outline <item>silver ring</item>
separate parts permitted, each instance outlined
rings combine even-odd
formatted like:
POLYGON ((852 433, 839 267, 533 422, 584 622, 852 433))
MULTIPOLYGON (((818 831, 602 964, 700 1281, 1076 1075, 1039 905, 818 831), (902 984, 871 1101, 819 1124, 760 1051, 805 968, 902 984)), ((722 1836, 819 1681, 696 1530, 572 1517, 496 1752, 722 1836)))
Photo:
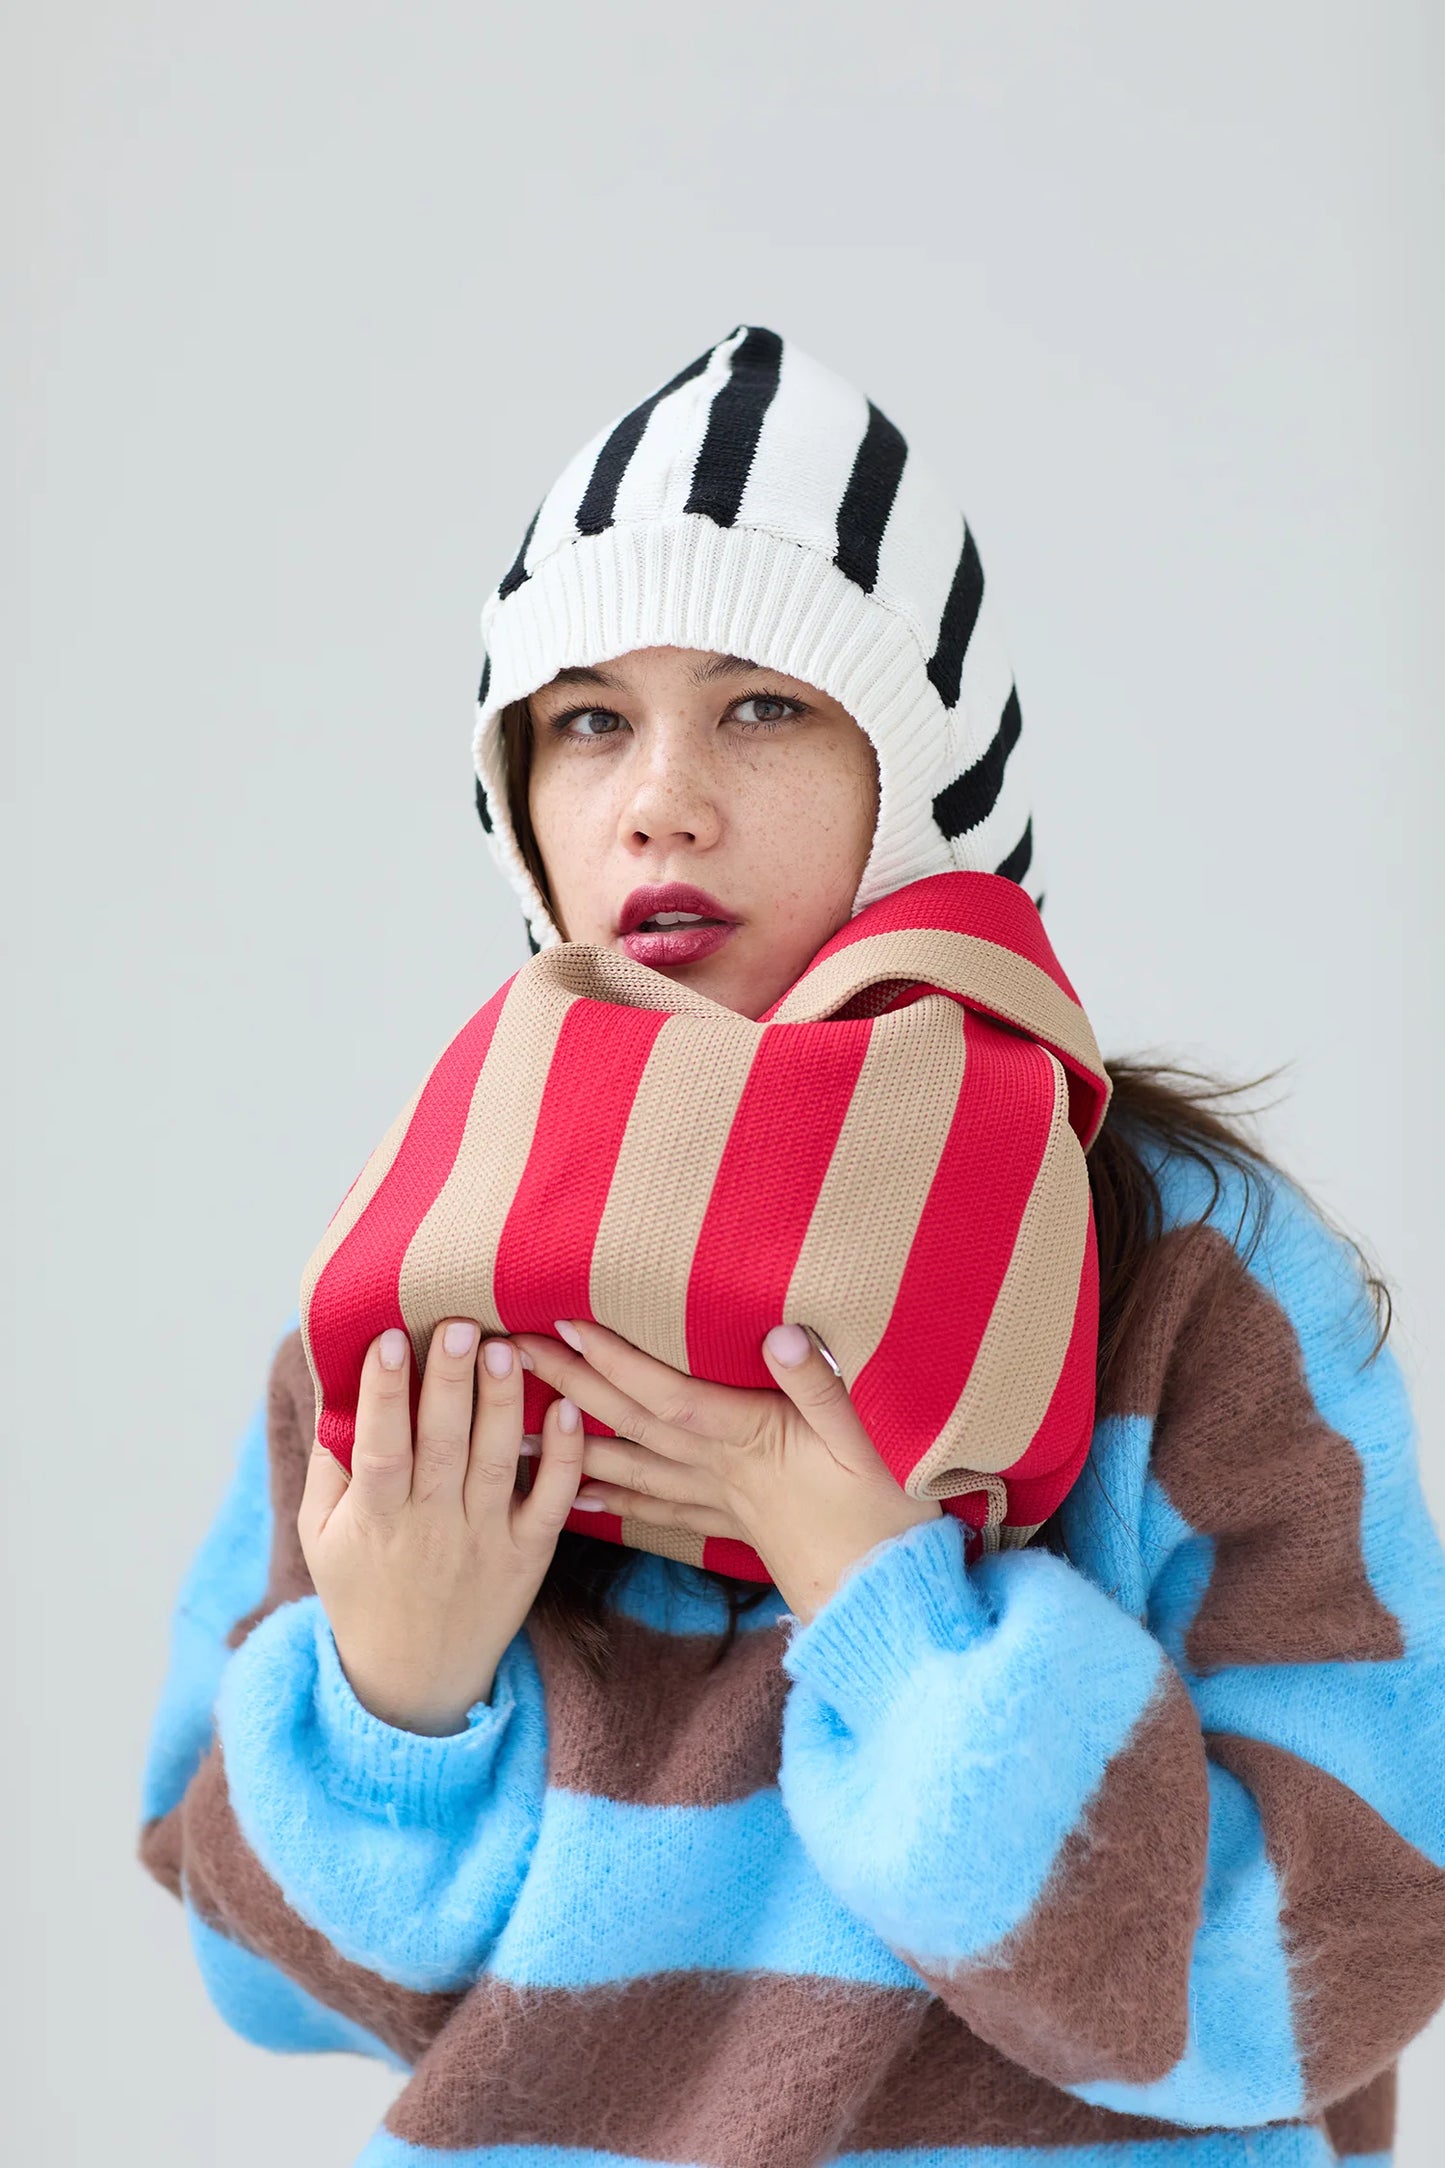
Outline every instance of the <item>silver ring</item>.
POLYGON ((835 1376, 841 1379, 842 1375, 840 1367, 819 1334, 810 1326, 804 1324, 804 1328, 835 1376))

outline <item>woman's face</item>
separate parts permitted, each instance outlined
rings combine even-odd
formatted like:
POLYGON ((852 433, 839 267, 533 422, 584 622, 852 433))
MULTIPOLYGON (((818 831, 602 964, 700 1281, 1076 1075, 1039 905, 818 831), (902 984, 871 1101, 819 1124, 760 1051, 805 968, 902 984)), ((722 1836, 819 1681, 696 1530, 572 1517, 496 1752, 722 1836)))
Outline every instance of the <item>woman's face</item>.
POLYGON ((702 991, 740 1014, 756 1018, 791 985, 825 941, 847 921, 872 842, 878 805, 877 767, 871 743, 852 715, 811 685, 736 657, 664 646, 635 650, 592 669, 567 669, 530 698, 534 734, 528 807, 564 938, 615 948, 702 991), (708 924, 652 927, 657 911, 698 913, 708 924), (667 898, 637 892, 683 883, 701 894, 667 898))

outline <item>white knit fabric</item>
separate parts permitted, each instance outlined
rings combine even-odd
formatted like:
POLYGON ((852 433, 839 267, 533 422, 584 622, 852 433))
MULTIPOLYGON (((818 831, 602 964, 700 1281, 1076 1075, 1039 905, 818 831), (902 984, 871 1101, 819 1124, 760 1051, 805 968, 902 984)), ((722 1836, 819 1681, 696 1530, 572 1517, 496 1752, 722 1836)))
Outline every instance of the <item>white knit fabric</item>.
POLYGON ((911 880, 950 868, 1007 873, 1043 907, 1016 687, 967 522, 885 416, 843 379, 767 329, 742 326, 581 448, 543 500, 516 560, 482 608, 485 657, 472 742, 478 804, 491 850, 520 899, 535 948, 562 938, 523 863, 509 817, 500 722, 502 708, 540 688, 562 667, 596 665, 641 646, 673 645, 735 653, 821 688, 856 718, 877 751, 881 796, 873 844, 852 906, 853 914, 911 880))

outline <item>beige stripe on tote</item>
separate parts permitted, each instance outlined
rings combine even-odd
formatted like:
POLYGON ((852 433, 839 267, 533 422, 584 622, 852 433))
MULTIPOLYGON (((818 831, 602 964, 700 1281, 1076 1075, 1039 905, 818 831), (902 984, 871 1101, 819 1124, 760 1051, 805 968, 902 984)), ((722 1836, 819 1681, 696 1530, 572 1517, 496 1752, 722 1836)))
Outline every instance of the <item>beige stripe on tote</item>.
POLYGON ((546 1082, 566 1013, 576 997, 545 976, 523 970, 515 976, 476 1083, 454 1167, 407 1246, 400 1273, 400 1304, 421 1366, 438 1322, 451 1315, 476 1318, 484 1335, 502 1331, 494 1293, 496 1246, 529 1155, 546 1082))
POLYGON ((687 1370, 686 1305, 691 1263, 737 1109, 761 1039, 762 1027, 737 1015, 728 1020, 678 1013, 661 1027, 642 1073, 622 1140, 593 1250, 589 1295, 594 1318, 677 1370, 687 1370))
MULTIPOLYGON (((761 1028, 747 1019, 686 1013, 672 1016, 660 1030, 638 1084, 595 1242, 588 1295, 593 1316, 632 1343, 679 1370, 687 1371, 686 1302, 692 1259, 740 1098, 760 1042, 761 1028)), ((704 1538, 686 1529, 651 1525, 629 1516, 621 1521, 621 1542, 631 1547, 701 1567, 704 1538)))
POLYGON ((776 1012, 776 1022, 802 1022, 824 1017, 861 989, 888 979, 924 980, 958 995, 972 996, 1002 1019, 1055 1046, 1102 1078, 1104 1065, 1087 1015, 1042 968, 989 940, 942 930, 917 929, 869 936, 846 947, 804 976, 776 1012))
POLYGON ((786 1321, 810 1325, 821 1335, 850 1387, 857 1379, 883 1336, 955 1114, 966 1065, 964 1012, 946 995, 927 996, 876 1022, 790 1281, 783 1314, 786 1321))

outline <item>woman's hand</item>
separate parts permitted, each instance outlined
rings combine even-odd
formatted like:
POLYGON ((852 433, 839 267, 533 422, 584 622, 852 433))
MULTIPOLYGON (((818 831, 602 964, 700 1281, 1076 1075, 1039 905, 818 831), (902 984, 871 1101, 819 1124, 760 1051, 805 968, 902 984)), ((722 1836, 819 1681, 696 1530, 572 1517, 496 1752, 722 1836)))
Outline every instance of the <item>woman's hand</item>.
POLYGON ((865 1432, 847 1391, 803 1326, 779 1324, 762 1339, 762 1353, 781 1390, 738 1388, 697 1380, 662 1363, 595 1322, 558 1320, 556 1330, 577 1352, 541 1334, 512 1335, 527 1361, 546 1382, 619 1434, 614 1439, 586 1435, 581 1468, 588 1480, 577 1498, 652 1525, 741 1540, 757 1551, 794 1615, 806 1621, 829 1599, 847 1567, 884 1539, 943 1511, 938 1501, 913 1499, 898 1484, 865 1432))
POLYGON ((443 1735, 462 1731, 471 1706, 491 1694, 497 1663, 530 1609, 575 1498, 583 1461, 580 1419, 562 1400, 550 1403, 545 1413, 541 1455, 529 1493, 514 1487, 522 1444, 523 1371, 508 1340, 489 1339, 478 1355, 476 1322, 444 1319, 434 1332, 420 1388, 415 1444, 410 1417, 408 1335, 396 1328, 382 1334, 367 1349, 360 1386, 351 1474, 319 1442, 313 1450, 297 1524, 302 1550, 333 1632, 342 1666, 359 1701, 385 1722, 415 1732, 443 1735))

